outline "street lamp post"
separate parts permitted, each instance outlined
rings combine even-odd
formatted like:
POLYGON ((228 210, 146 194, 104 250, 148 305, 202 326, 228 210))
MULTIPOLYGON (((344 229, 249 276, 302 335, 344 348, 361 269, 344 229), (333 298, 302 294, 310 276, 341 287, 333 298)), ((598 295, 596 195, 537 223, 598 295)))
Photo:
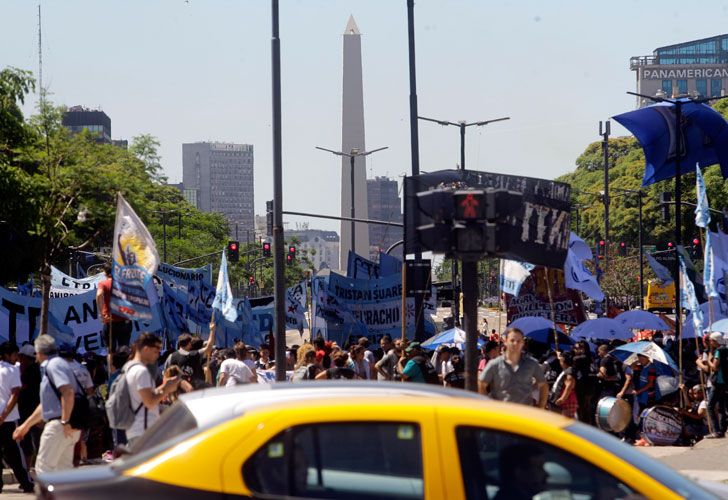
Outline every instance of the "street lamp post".
MULTIPOLYGON (((466 128, 472 126, 484 126, 496 122, 508 120, 511 117, 505 117, 494 119, 469 123, 465 121, 453 122, 435 119, 422 116, 416 117, 421 120, 433 122, 443 126, 455 126, 459 128, 460 134, 460 170, 465 170, 465 136, 466 128)), ((459 288, 457 284, 458 280, 458 264, 457 259, 453 258, 451 264, 451 278, 453 299, 451 308, 455 326, 460 326, 459 295, 459 288)))
POLYGON ((360 151, 356 148, 353 148, 350 153, 347 153, 316 146, 317 149, 331 153, 338 156, 347 157, 350 159, 350 179, 351 201, 350 205, 351 229, 350 241, 351 243, 351 251, 355 252, 355 223, 353 219, 355 219, 355 161, 356 157, 364 157, 389 148, 387 146, 368 151, 360 151))

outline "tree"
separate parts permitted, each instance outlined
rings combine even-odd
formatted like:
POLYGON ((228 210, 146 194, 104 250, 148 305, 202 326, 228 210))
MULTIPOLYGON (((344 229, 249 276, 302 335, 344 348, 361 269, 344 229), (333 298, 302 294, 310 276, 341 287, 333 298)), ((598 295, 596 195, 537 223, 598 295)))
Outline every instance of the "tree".
POLYGON ((157 138, 149 134, 143 134, 133 137, 129 150, 132 154, 144 164, 145 170, 151 179, 158 184, 162 184, 167 181, 167 177, 163 175, 163 170, 160 162, 161 158, 158 151, 161 144, 157 138))
POLYGON ((35 90, 35 81, 30 72, 11 67, 0 70, 0 160, 11 162, 17 153, 16 149, 25 145, 30 138, 30 131, 26 125, 20 105, 24 104, 26 94, 35 90))

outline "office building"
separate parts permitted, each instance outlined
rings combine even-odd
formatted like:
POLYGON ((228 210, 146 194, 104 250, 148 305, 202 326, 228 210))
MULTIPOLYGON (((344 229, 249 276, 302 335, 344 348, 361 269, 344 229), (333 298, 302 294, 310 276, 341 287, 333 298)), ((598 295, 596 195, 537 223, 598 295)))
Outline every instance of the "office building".
POLYGON ((107 114, 101 110, 93 110, 80 106, 71 106, 64 114, 62 118, 62 125, 73 133, 77 133, 86 130, 96 137, 97 142, 112 144, 111 133, 111 120, 107 114))
POLYGON ((226 217, 230 225, 230 234, 243 239, 247 231, 253 234, 254 228, 254 150, 252 145, 214 142, 183 143, 183 181, 185 198, 203 212, 219 212, 226 217))
MULTIPOLYGON (((655 49, 652 55, 631 57, 630 68, 636 75, 636 93, 651 96, 673 97, 684 96, 716 97, 724 94, 728 80, 728 34, 666 46, 655 49)), ((638 97, 638 107, 650 104, 649 100, 638 97)))
POLYGON ((298 229, 300 230, 285 231, 284 235, 287 242, 294 238, 298 240, 297 247, 297 253, 301 256, 304 252, 312 262, 315 270, 330 269, 339 270, 339 250, 340 240, 339 236, 335 231, 331 231, 312 229, 298 229))
MULTIPOLYGON (((378 176, 373 179, 367 179, 367 194, 369 218, 373 220, 402 223, 403 219, 397 180, 378 176)), ((380 250, 385 251, 393 244, 403 239, 403 227, 373 224, 369 224, 370 255, 374 260, 380 250)))

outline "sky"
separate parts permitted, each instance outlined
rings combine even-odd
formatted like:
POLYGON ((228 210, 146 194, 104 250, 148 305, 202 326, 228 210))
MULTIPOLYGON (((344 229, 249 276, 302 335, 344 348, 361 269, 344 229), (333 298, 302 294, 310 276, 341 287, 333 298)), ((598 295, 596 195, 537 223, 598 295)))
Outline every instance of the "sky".
MULTIPOLYGON (((574 169, 576 159, 591 142, 598 140, 599 121, 634 108, 635 73, 629 70, 629 57, 648 55, 657 47, 726 33, 728 4, 712 0, 700 2, 700 14, 683 1, 616 0, 612 2, 505 0, 419 0, 415 6, 418 114, 450 121, 478 121, 508 116, 511 120, 468 129, 466 137, 466 168, 551 179, 574 169)), ((162 165, 171 183, 182 181, 182 144, 186 142, 219 141, 253 144, 255 149, 255 212, 262 215, 273 191, 271 108, 271 29, 270 2, 262 0, 131 0, 108 2, 85 0, 42 0, 43 82, 55 103, 103 109, 111 118, 113 139, 128 139, 146 132, 161 140, 162 165)), ((351 14, 362 33, 364 104, 367 148, 389 147, 367 158, 367 177, 386 175, 398 179, 411 172, 406 0, 280 0, 281 22, 284 210, 336 215, 340 205, 340 160, 314 147, 341 148, 342 33, 351 14)), ((37 0, 0 0, 0 67, 11 66, 38 71, 37 0)), ((459 129, 420 121, 420 169, 426 171, 454 168, 460 159, 459 129)), ((339 221, 310 220, 310 228, 339 230, 339 221)), ((306 219, 285 216, 289 230, 306 219)), ((612 135, 626 135, 626 131, 613 122, 612 135)), ((36 95, 25 106, 26 113, 33 113, 36 95)))

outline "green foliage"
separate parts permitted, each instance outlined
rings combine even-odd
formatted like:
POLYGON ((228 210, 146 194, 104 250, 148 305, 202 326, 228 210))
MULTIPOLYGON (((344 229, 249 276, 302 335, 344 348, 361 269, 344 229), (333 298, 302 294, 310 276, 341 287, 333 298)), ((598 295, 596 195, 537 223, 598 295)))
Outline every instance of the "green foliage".
POLYGON ((145 165, 145 171, 154 182, 161 184, 166 182, 167 178, 164 176, 161 164, 161 157, 158 152, 159 148, 161 144, 157 138, 149 134, 142 134, 132 138, 132 142, 128 150, 145 165))
POLYGON ((30 137, 30 131, 26 125, 20 106, 25 102, 25 95, 35 90, 35 81, 30 72, 11 67, 0 70, 0 160, 11 161, 16 154, 14 150, 26 144, 30 137))

